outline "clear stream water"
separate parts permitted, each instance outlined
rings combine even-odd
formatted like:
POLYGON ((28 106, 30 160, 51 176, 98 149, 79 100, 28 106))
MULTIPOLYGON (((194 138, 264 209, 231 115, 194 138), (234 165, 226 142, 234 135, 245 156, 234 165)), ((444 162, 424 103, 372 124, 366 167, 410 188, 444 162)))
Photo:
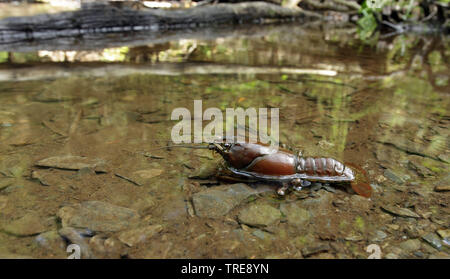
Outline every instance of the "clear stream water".
MULTIPOLYGON (((176 40, 159 44, 125 45, 105 49, 0 53, 0 256, 5 257, 68 257, 64 247, 73 240, 62 239, 57 232, 68 222, 75 226, 80 209, 66 222, 60 208, 77 206, 87 201, 99 201, 133 210, 139 215, 138 220, 118 229, 92 230, 110 217, 104 208, 94 210, 91 224, 75 229, 82 237, 82 243, 93 257, 168 258, 367 258, 366 246, 374 243, 381 247, 382 257, 397 258, 448 257, 449 217, 449 106, 449 61, 450 51, 448 38, 407 35, 387 38, 371 44, 358 41, 353 29, 285 26, 272 26, 260 34, 243 34, 225 38, 176 40), (222 159, 209 151, 179 148, 155 149, 166 145, 175 122, 169 119, 174 108, 185 107, 192 111, 195 99, 203 101, 203 108, 280 108, 280 141, 293 150, 302 150, 304 155, 330 157, 359 166, 366 171, 374 191, 371 199, 361 198, 345 187, 335 185, 325 189, 307 189, 280 197, 267 185, 248 184, 258 191, 243 198, 223 195, 228 183, 209 176, 206 180, 189 178, 213 170, 222 159), (63 155, 85 156, 106 161, 107 173, 97 173, 85 168, 79 171, 36 167, 35 163, 44 158, 63 155), (215 201, 221 203, 215 207, 222 212, 201 212, 215 201), (327 75, 300 72, 312 69, 335 74, 327 75)), ((109 221, 116 225, 122 221, 116 216, 109 221)))

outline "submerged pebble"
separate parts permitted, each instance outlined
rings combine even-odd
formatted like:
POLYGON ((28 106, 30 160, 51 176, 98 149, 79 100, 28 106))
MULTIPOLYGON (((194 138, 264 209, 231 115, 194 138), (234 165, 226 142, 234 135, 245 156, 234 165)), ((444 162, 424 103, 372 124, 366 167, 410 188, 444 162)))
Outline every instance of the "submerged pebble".
POLYGON ((419 239, 409 239, 399 244, 399 247, 405 251, 409 253, 415 252, 416 251, 420 249, 421 245, 421 243, 419 239))
POLYGON ((256 230, 252 232, 252 236, 253 235, 259 238, 260 239, 264 240, 268 240, 271 239, 271 240, 275 239, 275 235, 274 237, 272 234, 265 232, 261 230, 256 230))
POLYGON ((241 210, 238 216, 239 222, 246 224, 250 226, 266 226, 270 225, 275 222, 281 218, 281 212, 277 209, 267 204, 251 204, 251 205, 241 210))
POLYGON ((128 226, 139 218, 139 214, 134 210, 127 208, 118 206, 100 201, 87 201, 82 203, 63 207, 58 212, 58 217, 61 218, 63 227, 68 227, 87 228, 95 232, 112 232, 121 230, 127 228, 128 226))
POLYGON ((11 222, 7 224, 2 229, 7 233, 18 236, 29 236, 38 234, 47 230, 49 228, 44 225, 40 217, 35 213, 28 213, 22 217, 11 222))
POLYGON ((0 210, 1 210, 7 206, 8 198, 5 196, 0 196, 0 210))
POLYGON ((319 245, 309 246, 302 249, 301 250, 302 254, 304 257, 308 257, 312 255, 324 252, 328 252, 331 248, 329 244, 317 244, 319 245))
POLYGON ((434 190, 438 192, 443 192, 450 191, 450 185, 438 185, 436 186, 435 186, 434 190))
POLYGON ((436 249, 441 250, 442 250, 443 246, 442 245, 441 239, 434 233, 429 233, 423 236, 422 235, 422 239, 436 249))
POLYGON ((36 166, 45 167, 49 167, 56 168, 74 170, 79 170, 85 168, 91 168, 98 172, 106 172, 105 165, 106 164, 104 160, 96 158, 91 158, 79 156, 67 155, 63 155, 61 156, 56 156, 43 159, 35 163, 36 166))
POLYGON ((147 226, 130 230, 126 231, 123 232, 118 235, 118 239, 122 242, 128 246, 132 247, 139 243, 143 242, 149 239, 158 233, 162 231, 163 227, 160 225, 149 225, 151 226, 147 226))
POLYGON ((208 189, 204 191, 196 193, 192 197, 194 209, 197 216, 211 218, 218 218, 227 214, 231 210, 241 203, 245 199, 252 195, 257 194, 256 190, 244 184, 240 183, 238 184, 225 185, 208 189))
POLYGON ((37 245, 51 252, 55 253, 59 250, 64 251, 66 244, 64 240, 56 230, 52 231, 49 231, 39 234, 34 240, 37 245))
POLYGON ((384 240, 387 236, 387 235, 384 231, 378 230, 375 233, 374 238, 373 236, 372 241, 376 242, 380 242, 384 240))
POLYGON ((302 226, 306 224, 310 219, 311 215, 309 211, 305 209, 300 207, 297 203, 284 203, 280 205, 280 209, 282 213, 286 216, 288 223, 297 226, 302 226))
POLYGON ((9 186, 15 182, 15 179, 13 178, 0 178, 0 190, 1 190, 8 187, 9 186))
POLYGON ((388 169, 384 171, 384 176, 394 182, 400 184, 404 183, 404 179, 399 176, 399 175, 395 173, 391 170, 388 169))
POLYGON ((397 216, 403 217, 416 218, 420 218, 420 216, 414 212, 408 209, 394 206, 386 205, 384 205, 380 207, 387 212, 397 216))
POLYGON ((69 227, 65 227, 61 229, 57 232, 64 238, 67 239, 69 243, 75 244, 79 246, 80 250, 80 258, 85 259, 89 259, 94 257, 93 253, 92 253, 87 241, 75 228, 69 227))

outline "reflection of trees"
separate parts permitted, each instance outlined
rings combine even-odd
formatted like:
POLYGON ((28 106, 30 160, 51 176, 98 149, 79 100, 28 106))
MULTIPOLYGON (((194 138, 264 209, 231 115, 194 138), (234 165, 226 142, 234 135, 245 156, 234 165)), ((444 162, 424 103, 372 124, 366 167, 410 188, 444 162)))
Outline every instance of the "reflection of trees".
POLYGON ((386 58, 386 64, 383 74, 366 76, 365 79, 382 79, 390 77, 406 75, 410 72, 417 72, 423 70, 425 71, 428 81, 436 91, 444 92, 449 92, 450 90, 449 84, 441 85, 437 84, 436 81, 439 76, 448 76, 449 54, 448 56, 449 50, 448 39, 441 37, 428 37, 406 36, 399 36, 386 44, 393 46, 386 58), (430 54, 438 54, 441 59, 434 60, 435 66, 430 61, 430 54), (432 69, 437 67, 440 69, 437 71, 432 69))
POLYGON ((438 161, 442 160, 440 156, 445 153, 448 145, 448 132, 444 127, 448 113, 446 109, 449 105, 449 98, 443 98, 443 94, 448 94, 449 90, 448 80, 443 84, 436 84, 440 75, 448 77, 448 48, 445 39, 436 37, 423 37, 401 36, 392 41, 392 48, 387 55, 386 64, 386 74, 377 77, 383 82, 383 90, 392 92, 384 100, 388 104, 384 109, 384 113, 380 121, 385 126, 376 141, 389 145, 409 154, 414 154, 434 159, 438 161))
POLYGON ((131 62, 138 63, 143 63, 152 62, 153 59, 155 62, 159 62, 159 53, 170 49, 171 47, 170 41, 165 43, 151 45, 139 46, 129 48, 129 50, 126 55, 126 59, 131 62))

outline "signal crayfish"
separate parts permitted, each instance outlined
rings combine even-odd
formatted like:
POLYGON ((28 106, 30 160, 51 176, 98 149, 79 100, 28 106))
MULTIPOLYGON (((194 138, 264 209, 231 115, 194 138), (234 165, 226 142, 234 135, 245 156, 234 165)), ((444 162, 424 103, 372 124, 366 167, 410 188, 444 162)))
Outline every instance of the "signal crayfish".
MULTIPOLYGON (((344 164, 332 158, 302 157, 300 153, 295 154, 287 150, 260 143, 236 142, 238 143, 209 143, 208 148, 220 154, 225 161, 227 168, 234 176, 259 181, 281 183, 281 187, 276 191, 280 195, 284 195, 291 187, 297 191, 312 184, 312 182, 327 183, 349 183, 354 191, 358 194, 367 198, 371 196, 372 190, 371 186, 367 183, 357 182, 355 176, 355 172, 349 167, 349 163, 344 164)), ((367 179, 367 176, 362 169, 352 164, 352 167, 362 172, 367 179)))

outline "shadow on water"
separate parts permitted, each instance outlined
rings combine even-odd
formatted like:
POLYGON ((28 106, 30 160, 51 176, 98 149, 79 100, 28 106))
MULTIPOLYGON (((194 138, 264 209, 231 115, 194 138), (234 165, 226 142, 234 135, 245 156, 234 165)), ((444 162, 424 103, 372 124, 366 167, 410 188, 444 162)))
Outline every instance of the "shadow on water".
POLYGON ((91 49, 60 47, 46 49, 24 46, 21 53, 4 47, 0 55, 0 256, 67 257, 61 235, 89 250, 86 254, 95 257, 178 258, 295 258, 308 257, 331 258, 367 258, 366 246, 374 242, 382 247, 383 258, 406 258, 448 257, 449 217, 449 85, 449 38, 402 35, 370 46, 356 41, 354 29, 283 26, 234 31, 209 37, 164 38, 158 43, 148 40, 115 44, 115 37, 105 48, 91 49), (351 190, 339 186, 291 193, 282 199, 265 185, 229 186, 206 175, 221 159, 206 150, 181 149, 153 149, 166 145, 175 122, 169 119, 174 108, 185 107, 192 111, 195 99, 202 100, 203 108, 280 108, 280 140, 292 149, 303 150, 303 155, 331 157, 360 166, 368 172, 375 193, 370 200, 354 195, 351 190), (39 160, 62 155, 87 156, 89 160, 72 157, 68 159, 54 158, 47 165, 39 160), (194 176, 206 177, 206 180, 190 179, 194 176), (240 194, 229 195, 228 188, 240 194), (72 232, 60 228, 75 227, 72 232))

